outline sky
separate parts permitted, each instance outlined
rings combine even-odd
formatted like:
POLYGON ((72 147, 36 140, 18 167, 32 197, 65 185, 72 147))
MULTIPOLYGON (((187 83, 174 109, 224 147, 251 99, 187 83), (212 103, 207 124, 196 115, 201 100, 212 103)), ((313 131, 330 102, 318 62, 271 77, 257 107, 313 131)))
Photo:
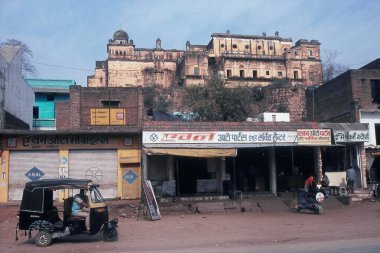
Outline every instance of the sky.
POLYGON ((75 80, 79 85, 86 86, 87 76, 95 74, 95 62, 107 59, 106 47, 114 32, 121 29, 127 32, 137 48, 154 48, 156 39, 160 38, 164 49, 184 49, 187 40, 194 44, 208 45, 212 33, 223 33, 230 29, 231 34, 260 35, 264 32, 269 36, 279 31, 280 37, 293 39, 293 44, 300 39, 315 39, 320 42, 322 59, 330 52, 338 52, 336 62, 354 68, 358 68, 380 57, 380 0, 214 0, 41 0, 0 0, 0 41, 4 42, 8 39, 16 39, 25 43, 34 52, 32 61, 39 74, 34 78, 49 79, 64 79, 75 80))

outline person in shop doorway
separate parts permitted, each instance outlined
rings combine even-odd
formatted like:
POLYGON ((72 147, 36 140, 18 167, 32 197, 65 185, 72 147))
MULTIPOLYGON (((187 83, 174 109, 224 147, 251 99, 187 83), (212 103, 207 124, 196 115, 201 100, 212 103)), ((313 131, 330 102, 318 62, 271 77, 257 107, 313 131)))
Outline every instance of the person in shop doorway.
POLYGON ((351 166, 350 165, 346 172, 346 176, 347 184, 348 191, 352 192, 351 193, 351 195, 354 191, 354 187, 355 183, 356 173, 353 167, 351 166))
POLYGON ((82 189, 78 195, 77 193, 74 197, 71 212, 72 210, 71 215, 73 216, 80 217, 84 217, 85 219, 86 230, 90 231, 89 212, 88 207, 89 207, 88 203, 88 199, 86 195, 84 190, 82 189))
POLYGON ((304 191, 307 192, 311 192, 311 191, 313 187, 314 181, 314 177, 315 176, 311 175, 305 180, 304 185, 304 191))

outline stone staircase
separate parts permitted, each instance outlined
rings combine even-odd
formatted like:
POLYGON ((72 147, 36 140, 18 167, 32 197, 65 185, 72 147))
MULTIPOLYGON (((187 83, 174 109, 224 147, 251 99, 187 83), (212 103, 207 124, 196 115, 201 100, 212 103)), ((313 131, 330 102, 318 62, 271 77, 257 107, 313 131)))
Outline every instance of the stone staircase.
POLYGON ((355 189, 353 194, 349 194, 350 197, 352 202, 356 202, 365 200, 372 199, 373 197, 368 189, 355 189))

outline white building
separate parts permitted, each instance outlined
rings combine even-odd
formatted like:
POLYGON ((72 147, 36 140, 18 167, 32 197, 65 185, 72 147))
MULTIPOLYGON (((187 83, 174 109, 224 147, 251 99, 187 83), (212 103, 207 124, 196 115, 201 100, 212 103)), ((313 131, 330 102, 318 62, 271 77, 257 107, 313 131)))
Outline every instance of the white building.
POLYGON ((18 129, 29 129, 32 127, 33 117, 33 104, 35 98, 33 88, 22 78, 22 55, 21 48, 17 46, 5 46, 0 48, 0 129, 5 129, 9 128, 18 129))

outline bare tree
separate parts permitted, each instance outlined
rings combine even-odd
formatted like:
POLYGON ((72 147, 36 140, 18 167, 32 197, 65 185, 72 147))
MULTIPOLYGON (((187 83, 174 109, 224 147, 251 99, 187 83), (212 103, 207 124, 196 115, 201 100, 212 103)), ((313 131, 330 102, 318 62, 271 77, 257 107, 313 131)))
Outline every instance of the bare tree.
POLYGON ((22 54, 22 66, 23 76, 24 78, 28 76, 34 76, 34 77, 38 75, 38 73, 35 67, 32 63, 33 54, 29 47, 24 43, 21 41, 14 39, 8 39, 8 40, 4 42, 0 42, 0 47, 7 46, 18 46, 21 48, 22 54))
POLYGON ((336 59, 339 54, 338 51, 334 50, 335 51, 330 50, 326 50, 325 53, 325 57, 322 63, 322 73, 323 83, 324 83, 332 79, 350 69, 348 65, 344 65, 336 62, 336 59))

